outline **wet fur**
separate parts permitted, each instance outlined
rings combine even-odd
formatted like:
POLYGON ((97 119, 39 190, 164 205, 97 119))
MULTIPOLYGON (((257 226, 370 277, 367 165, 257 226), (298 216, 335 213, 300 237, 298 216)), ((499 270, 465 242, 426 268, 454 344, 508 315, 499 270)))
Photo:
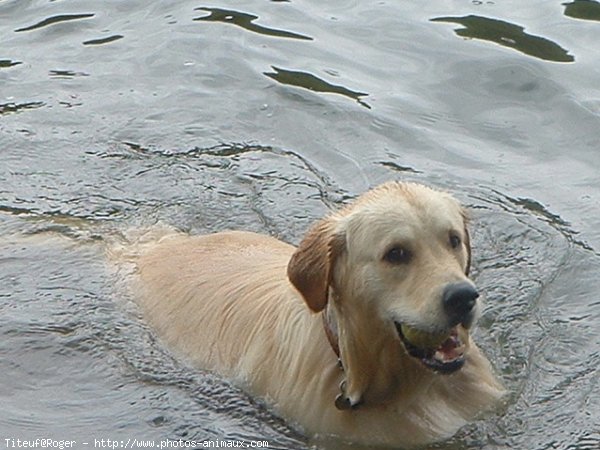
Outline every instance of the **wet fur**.
POLYGON ((463 210, 451 196, 420 185, 390 182, 366 193, 349 206, 316 223, 297 248, 270 237, 246 232, 226 232, 202 236, 175 234, 145 245, 135 261, 138 271, 135 292, 145 316, 168 345, 200 367, 223 374, 252 394, 265 399, 278 413, 310 435, 334 435, 350 441, 372 445, 409 446, 433 442, 453 435, 460 427, 496 403, 504 393, 487 360, 463 329, 464 339, 468 342, 467 363, 454 375, 436 375, 406 353, 392 321, 401 320, 424 329, 439 330, 445 320, 440 303, 441 290, 446 283, 466 280, 470 261, 470 246, 463 210), (386 247, 397 241, 410 247, 417 257, 405 267, 390 267, 380 259, 386 247), (326 337, 321 315, 326 310, 336 323, 343 371, 326 337), (343 381, 347 397, 361 407, 341 412, 333 404, 343 381), (457 252, 448 248, 443 237, 451 229, 461 234, 462 246, 457 252))

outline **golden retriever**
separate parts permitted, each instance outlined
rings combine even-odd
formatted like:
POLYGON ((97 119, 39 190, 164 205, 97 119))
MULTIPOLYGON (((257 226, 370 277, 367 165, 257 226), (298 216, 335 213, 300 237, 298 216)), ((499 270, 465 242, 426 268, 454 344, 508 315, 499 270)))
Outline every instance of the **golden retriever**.
POLYGON ((315 223, 297 248, 269 236, 233 231, 201 236, 174 234, 147 246, 136 260, 138 283, 135 287, 143 313, 170 348, 187 357, 198 366, 226 376, 248 392, 265 400, 278 413, 308 435, 333 436, 363 445, 410 446, 430 443, 452 436, 460 427, 497 403, 504 392, 489 363, 471 339, 469 330, 476 319, 479 306, 478 292, 468 277, 470 262, 470 244, 463 208, 448 194, 418 184, 389 182, 367 192, 347 207, 315 223))

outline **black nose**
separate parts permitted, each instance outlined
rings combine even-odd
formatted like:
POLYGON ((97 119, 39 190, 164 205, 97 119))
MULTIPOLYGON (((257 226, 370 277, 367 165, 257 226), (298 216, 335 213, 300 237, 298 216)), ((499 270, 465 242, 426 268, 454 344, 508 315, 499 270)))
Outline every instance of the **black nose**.
POLYGON ((473 309, 479 296, 478 292, 472 284, 465 282, 461 282, 459 283, 453 283, 446 286, 443 292, 443 306, 450 319, 451 326, 454 326, 460 323, 469 322, 470 317, 469 316, 473 309))

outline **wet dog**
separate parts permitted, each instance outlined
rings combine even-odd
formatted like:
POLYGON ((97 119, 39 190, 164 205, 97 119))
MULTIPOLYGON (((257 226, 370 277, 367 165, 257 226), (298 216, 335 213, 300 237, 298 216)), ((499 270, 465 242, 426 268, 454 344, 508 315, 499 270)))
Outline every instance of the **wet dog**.
POLYGON ((135 290, 144 315, 169 346, 201 367, 226 376, 251 394, 263 398, 279 414, 309 435, 336 436, 345 440, 370 445, 408 446, 425 444, 452 436, 460 427, 494 405, 503 394, 503 388, 468 332, 478 317, 480 298, 474 283, 468 278, 471 250, 464 210, 452 196, 418 184, 390 182, 371 190, 345 208, 321 220, 310 229, 297 248, 268 236, 236 231, 200 236, 175 234, 148 245, 135 261, 138 271, 135 290))

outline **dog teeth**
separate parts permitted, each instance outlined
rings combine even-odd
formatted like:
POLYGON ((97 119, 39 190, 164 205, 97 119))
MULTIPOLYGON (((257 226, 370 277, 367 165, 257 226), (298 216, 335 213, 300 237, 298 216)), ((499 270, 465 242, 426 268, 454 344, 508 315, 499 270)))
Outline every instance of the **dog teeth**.
POLYGON ((451 362, 456 360, 462 357, 467 347, 463 344, 461 344, 451 348, 443 348, 436 351, 434 355, 434 358, 442 362, 451 362))

